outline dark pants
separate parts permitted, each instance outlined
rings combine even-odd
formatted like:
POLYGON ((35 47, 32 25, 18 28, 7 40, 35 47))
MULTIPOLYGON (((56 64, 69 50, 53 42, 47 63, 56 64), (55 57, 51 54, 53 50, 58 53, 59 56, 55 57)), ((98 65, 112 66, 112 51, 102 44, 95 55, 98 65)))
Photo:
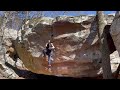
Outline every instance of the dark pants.
POLYGON ((46 50, 43 50, 43 53, 45 57, 47 54, 48 58, 48 64, 51 65, 51 61, 52 55, 53 50, 48 49, 44 49, 46 50))

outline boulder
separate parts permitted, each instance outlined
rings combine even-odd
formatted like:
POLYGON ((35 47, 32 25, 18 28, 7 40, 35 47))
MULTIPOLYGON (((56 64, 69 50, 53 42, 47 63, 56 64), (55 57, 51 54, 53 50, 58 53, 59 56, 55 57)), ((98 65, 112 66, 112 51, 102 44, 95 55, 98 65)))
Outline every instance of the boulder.
POLYGON ((99 46, 97 33, 96 26, 96 21, 92 21, 95 19, 86 21, 88 20, 81 23, 74 23, 67 21, 63 20, 54 22, 52 25, 48 25, 40 23, 41 24, 36 25, 33 29, 28 32, 26 32, 24 38, 23 43, 18 43, 16 39, 16 41, 15 46, 18 54, 27 69, 35 73, 42 74, 53 75, 60 76, 79 77, 92 77, 97 76, 97 73, 100 67, 98 63, 100 61, 101 57, 100 51, 99 50, 99 46), (46 69, 48 68, 48 64, 47 59, 42 56, 42 50, 44 49, 45 45, 49 39, 52 39, 53 43, 55 47, 55 52, 54 52, 52 65, 50 69, 46 69), (51 38, 51 35, 53 35, 53 38, 51 38))
POLYGON ((120 55, 120 39, 119 41, 120 33, 119 35, 120 31, 120 14, 119 10, 116 14, 116 15, 113 22, 112 23, 110 30, 111 35, 112 37, 117 50, 118 50, 118 51, 120 55))
POLYGON ((14 46, 13 43, 14 45, 13 41, 16 40, 17 36, 17 31, 13 29, 11 29, 5 28, 4 32, 4 36, 3 39, 4 43, 3 44, 1 40, 0 45, 0 74, 1 74, 0 78, 6 79, 4 78, 9 79, 18 79, 19 78, 19 74, 18 76, 15 69, 16 68, 24 68, 23 65, 22 61, 19 59, 17 60, 16 66, 15 68, 15 61, 16 63, 16 61, 12 60, 14 59, 10 57, 14 57, 15 54, 16 56, 16 54, 15 50, 13 46, 14 46))

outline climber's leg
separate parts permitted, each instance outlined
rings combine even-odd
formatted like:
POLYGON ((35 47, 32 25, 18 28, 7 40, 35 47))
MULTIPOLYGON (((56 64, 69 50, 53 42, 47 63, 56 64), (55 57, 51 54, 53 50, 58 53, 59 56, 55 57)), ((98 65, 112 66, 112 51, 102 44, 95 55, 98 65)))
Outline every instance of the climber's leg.
POLYGON ((49 53, 48 58, 48 66, 51 66, 51 55, 49 53))
POLYGON ((46 57, 46 49, 44 49, 42 53, 43 53, 43 57, 46 57))

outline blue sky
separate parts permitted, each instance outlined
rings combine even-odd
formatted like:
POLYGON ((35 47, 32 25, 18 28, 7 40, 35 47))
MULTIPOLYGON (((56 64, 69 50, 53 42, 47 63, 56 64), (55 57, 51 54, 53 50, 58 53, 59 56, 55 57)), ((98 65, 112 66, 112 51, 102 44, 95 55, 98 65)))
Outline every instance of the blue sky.
MULTIPOLYGON (((73 16, 86 15, 95 15, 96 13, 96 11, 66 11, 65 16, 66 15, 69 16, 73 16)), ((59 15, 63 15, 63 14, 65 11, 43 11, 45 16, 51 17, 55 17, 59 15)), ((105 14, 109 14, 114 13, 117 11, 104 11, 105 14)), ((33 11, 33 13, 31 15, 37 12, 35 11, 33 11)), ((2 12, 3 11, 0 11, 0 15, 2 12)))
MULTIPOLYGON (((81 13, 89 15, 87 14, 96 14, 96 11, 82 11, 81 13)), ((109 14, 114 13, 117 11, 104 11, 105 14, 109 14)))
MULTIPOLYGON (((65 15, 72 16, 86 15, 95 15, 96 13, 96 11, 67 11, 65 15)), ((65 11, 44 11, 44 14, 47 16, 54 16, 52 17, 59 15, 63 15, 63 12, 65 11)), ((105 14, 109 14, 114 13, 117 11, 104 11, 105 14)))

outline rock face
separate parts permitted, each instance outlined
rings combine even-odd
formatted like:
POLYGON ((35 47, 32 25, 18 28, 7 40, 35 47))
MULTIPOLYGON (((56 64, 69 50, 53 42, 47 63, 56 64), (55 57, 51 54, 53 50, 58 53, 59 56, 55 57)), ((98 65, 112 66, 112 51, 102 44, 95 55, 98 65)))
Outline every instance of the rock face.
MULTIPOLYGON (((3 41, 4 41, 3 45, 1 40, 0 42, 0 78, 3 79, 18 79, 19 77, 19 76, 14 69, 17 68, 23 68, 24 65, 23 64, 21 60, 19 59, 16 60, 16 61, 7 54, 5 53, 9 50, 13 50, 11 51, 12 53, 11 54, 12 56, 15 55, 14 50, 13 48, 9 48, 11 45, 12 47, 13 42, 12 44, 11 40, 15 40, 17 37, 17 31, 13 29, 11 29, 5 28, 4 32, 4 36, 3 41), (15 64, 16 62, 16 66, 15 68, 15 64)), ((1 39, 1 38, 0 36, 0 41, 1 39)))
POLYGON ((117 12, 114 20, 112 23, 111 28, 111 32, 110 32, 112 36, 113 40, 117 50, 118 50, 118 51, 120 55, 120 39, 119 41, 120 33, 119 35, 120 31, 120 17, 118 16, 120 16, 119 12, 117 12))
MULTIPOLYGON (((96 24, 96 20, 94 20, 94 17, 88 18, 84 20, 79 21, 79 22, 74 19, 67 18, 67 20, 65 16, 65 20, 63 17, 62 19, 60 18, 52 24, 44 23, 43 22, 38 24, 32 29, 27 30, 24 36, 24 38, 23 43, 18 43, 17 39, 15 45, 18 54, 20 58, 23 62, 26 68, 31 71, 35 73, 42 74, 52 75, 61 76, 80 77, 94 77, 101 73, 103 71, 101 71, 99 62, 101 61, 101 54, 99 50, 98 35, 97 36, 96 24), (42 56, 42 50, 44 49, 45 45, 50 38, 52 40, 55 47, 55 51, 53 57, 54 60, 53 60, 52 64, 51 69, 47 69, 48 65, 47 59, 42 56), (51 38, 51 35, 53 35, 53 38, 51 38)), ((117 52, 118 51, 111 53, 111 60, 112 68, 113 72, 115 71, 117 67, 116 64, 117 60, 116 62, 115 60, 117 57, 119 61, 119 56, 115 56, 117 52), (112 61, 114 59, 115 62, 113 62, 112 61)), ((109 21, 109 19, 107 19, 108 22, 111 21, 111 17, 109 21)))
MULTIPOLYGON (((117 50, 118 51, 118 55, 117 56, 119 57, 120 55, 120 39, 119 41, 120 35, 120 12, 118 12, 120 11, 116 12, 116 14, 111 26, 110 31, 111 35, 117 50)), ((120 60, 120 59, 118 58, 115 59, 114 58, 113 63, 116 59, 117 60, 119 64, 120 60)))

